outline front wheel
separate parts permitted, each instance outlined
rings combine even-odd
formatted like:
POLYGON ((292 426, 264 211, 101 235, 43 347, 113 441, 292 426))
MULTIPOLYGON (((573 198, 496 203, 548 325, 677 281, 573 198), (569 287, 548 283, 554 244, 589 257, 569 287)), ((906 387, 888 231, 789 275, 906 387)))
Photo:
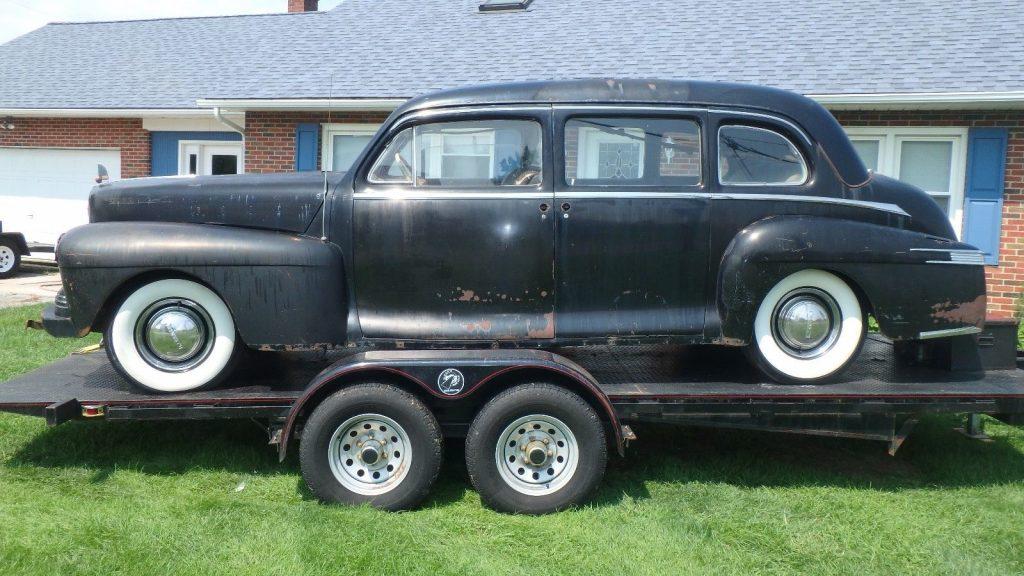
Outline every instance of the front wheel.
POLYGON ((607 448, 603 425, 594 409, 577 395, 565 389, 547 384, 524 384, 503 392, 487 403, 474 419, 469 429, 465 447, 467 467, 471 481, 485 503, 500 512, 542 514, 559 510, 581 503, 595 490, 604 474, 607 457, 607 448))
POLYGON ((229 309, 217 294, 203 285, 185 279, 164 279, 146 284, 131 292, 118 307, 107 326, 104 336, 107 352, 112 364, 128 379, 147 391, 164 393, 193 391, 214 386, 229 373, 238 349, 235 325, 229 309))
POLYGON ((754 322, 753 341, 746 350, 756 365, 770 377, 780 382, 791 384, 806 384, 826 381, 842 372, 857 355, 863 342, 866 322, 858 297, 844 281, 833 274, 819 270, 803 270, 790 275, 778 282, 767 294, 760 305, 754 322))

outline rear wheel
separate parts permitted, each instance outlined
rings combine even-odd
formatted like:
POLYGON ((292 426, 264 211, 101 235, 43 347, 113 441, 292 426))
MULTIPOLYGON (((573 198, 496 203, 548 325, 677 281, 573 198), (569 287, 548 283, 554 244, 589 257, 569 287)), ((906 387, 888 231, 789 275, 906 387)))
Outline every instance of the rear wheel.
POLYGON ((231 313, 219 296, 207 287, 192 281, 181 279, 165 279, 145 284, 129 294, 116 310, 105 331, 106 348, 112 364, 126 377, 140 387, 152 392, 186 392, 214 386, 229 373, 237 354, 236 330, 231 313))
POLYGON ((20 266, 21 256, 17 246, 11 241, 4 239, 0 239, 0 279, 7 278, 16 274, 20 266))
POLYGON ((760 305, 754 322, 753 341, 747 348, 747 352, 758 367, 772 378, 783 383, 805 384, 825 381, 841 373, 857 355, 863 342, 866 322, 857 296, 843 280, 833 274, 819 270, 803 270, 790 275, 778 282, 767 294, 760 305))
POLYGON ((430 410, 414 396, 394 386, 379 384, 364 384, 343 389, 324 400, 314 411, 304 426, 300 446, 300 469, 308 488, 321 502, 359 505, 365 503, 384 510, 405 510, 415 507, 427 496, 439 473, 442 457, 442 437, 439 424, 430 410))
POLYGON ((471 424, 466 442, 466 462, 471 481, 485 503, 492 508, 502 512, 540 514, 556 511, 584 502, 597 487, 604 473, 607 457, 607 448, 603 426, 595 410, 576 394, 556 386, 545 384, 525 384, 501 393, 484 406, 471 424))

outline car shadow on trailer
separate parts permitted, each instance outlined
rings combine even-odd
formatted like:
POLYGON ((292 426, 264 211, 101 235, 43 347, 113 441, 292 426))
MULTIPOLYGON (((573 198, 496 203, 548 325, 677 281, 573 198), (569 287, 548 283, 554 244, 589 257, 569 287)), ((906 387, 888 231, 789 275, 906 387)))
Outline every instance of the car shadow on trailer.
MULTIPOLYGON (((664 425, 636 425, 639 440, 627 449, 626 458, 610 457, 607 475, 591 505, 604 506, 652 498, 649 487, 658 484, 720 483, 741 487, 829 487, 891 491, 919 488, 947 488, 994 485, 1024 481, 1024 454, 1020 433, 989 419, 992 442, 977 442, 952 430, 959 420, 948 415, 924 418, 896 456, 889 456, 882 442, 747 431, 675 427, 664 425)), ((295 475, 298 492, 306 499, 312 498, 299 476, 295 450, 284 463, 278 463, 276 451, 267 446, 264 433, 255 422, 73 422, 40 432, 4 462, 5 467, 86 468, 95 471, 91 481, 101 483, 116 470, 130 470, 152 475, 175 475, 190 471, 203 470, 262 476, 295 475)), ((448 441, 441 476, 425 506, 434 507, 460 502, 471 489, 462 455, 462 441, 448 441)))

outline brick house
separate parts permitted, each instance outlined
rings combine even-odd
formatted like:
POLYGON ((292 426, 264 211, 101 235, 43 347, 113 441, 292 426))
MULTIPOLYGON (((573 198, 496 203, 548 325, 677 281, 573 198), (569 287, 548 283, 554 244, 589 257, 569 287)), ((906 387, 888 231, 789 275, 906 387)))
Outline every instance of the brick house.
POLYGON ((870 168, 924 187, 944 207, 960 236, 988 252, 989 310, 994 316, 1014 313, 1024 279, 1024 44, 1012 41, 1024 27, 1024 12, 1011 2, 907 2, 827 0, 805 4, 727 0, 712 3, 533 0, 347 0, 330 11, 316 11, 316 0, 288 0, 288 13, 271 15, 51 24, 0 46, 0 214, 7 228, 24 227, 36 240, 52 242, 61 231, 85 219, 85 199, 99 163, 115 178, 185 174, 346 169, 390 111, 407 98, 431 90, 483 82, 588 77, 658 77, 749 82, 787 88, 813 97, 835 113, 870 168))

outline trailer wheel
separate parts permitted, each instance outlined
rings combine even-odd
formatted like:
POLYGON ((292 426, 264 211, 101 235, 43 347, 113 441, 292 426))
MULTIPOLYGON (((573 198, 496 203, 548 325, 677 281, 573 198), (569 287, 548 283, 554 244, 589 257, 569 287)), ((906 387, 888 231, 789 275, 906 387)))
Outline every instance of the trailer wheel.
POLYGON ((439 424, 430 410, 414 396, 396 387, 382 384, 362 384, 343 389, 324 400, 314 411, 304 426, 300 444, 300 466, 303 479, 310 490, 321 502, 357 505, 366 503, 380 509, 392 511, 412 509, 427 496, 439 473, 442 459, 442 437, 439 424))
POLYGON ((841 279, 830 273, 819 270, 804 270, 792 274, 779 281, 767 294, 760 305, 754 322, 753 341, 746 349, 753 362, 770 377, 780 382, 794 384, 820 383, 840 374, 857 355, 864 341, 866 321, 856 293, 841 279))
POLYGON ((495 510, 513 513, 542 514, 564 509, 584 502, 597 487, 603 476, 607 458, 607 446, 603 425, 594 409, 575 393, 549 384, 536 383, 517 386, 498 395, 482 408, 470 426, 465 447, 467 466, 471 481, 485 503, 495 510))
POLYGON ((18 247, 13 241, 6 239, 0 239, 0 279, 9 278, 16 274, 20 266, 21 260, 21 255, 18 247))

